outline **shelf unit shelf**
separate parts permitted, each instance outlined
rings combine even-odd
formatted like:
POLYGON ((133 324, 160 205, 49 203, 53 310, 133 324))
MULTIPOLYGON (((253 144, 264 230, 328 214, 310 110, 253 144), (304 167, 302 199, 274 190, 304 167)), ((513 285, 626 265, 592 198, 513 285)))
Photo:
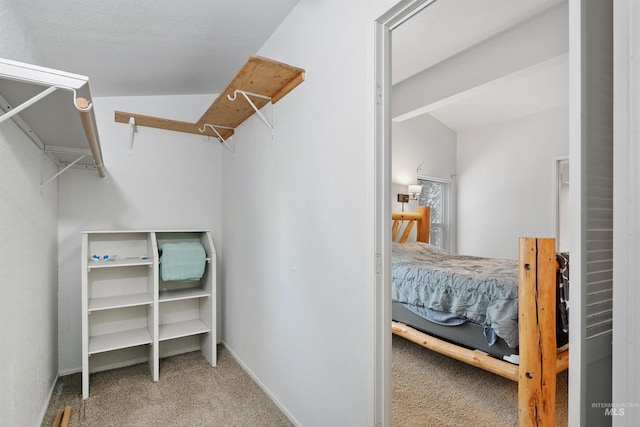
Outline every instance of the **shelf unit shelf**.
POLYGON ((125 267, 146 265, 151 266, 153 265, 154 261, 153 259, 117 259, 110 261, 112 260, 98 261, 92 260, 88 262, 88 269, 107 268, 112 268, 125 267))
POLYGON ((154 301, 153 299, 153 295, 147 294, 133 294, 129 295, 121 295, 109 297, 95 298, 90 298, 88 304, 88 311, 90 312, 120 308, 131 307, 143 305, 152 305, 154 301))
POLYGON ((159 359, 199 348, 212 367, 217 365, 216 348, 217 344, 216 327, 216 254, 210 231, 188 231, 99 231, 82 233, 82 300, 83 366, 82 379, 83 399, 89 398, 89 378, 91 372, 139 363, 145 357, 141 352, 145 350, 153 382, 159 380, 159 359), (163 244, 174 242, 198 242, 204 248, 206 256, 203 275, 198 281, 163 281, 160 273, 161 249, 163 244), (118 254, 118 258, 111 260, 93 260, 94 253, 97 257, 109 254, 118 254), (90 365, 90 356, 100 354, 93 358, 90 365))
POLYGON ((150 332, 147 328, 140 328, 121 332, 95 336, 91 337, 89 341, 89 355, 94 354, 127 348, 141 345, 150 344, 153 342, 150 332))
POLYGON ((159 303, 174 301, 189 299, 211 297, 211 292, 201 288, 185 288, 187 289, 182 289, 167 291, 161 291, 159 295, 159 303))
POLYGON ((211 329, 205 325, 202 321, 198 319, 193 320, 164 324, 159 326, 159 341, 163 341, 178 338, 205 333, 209 333, 211 329))

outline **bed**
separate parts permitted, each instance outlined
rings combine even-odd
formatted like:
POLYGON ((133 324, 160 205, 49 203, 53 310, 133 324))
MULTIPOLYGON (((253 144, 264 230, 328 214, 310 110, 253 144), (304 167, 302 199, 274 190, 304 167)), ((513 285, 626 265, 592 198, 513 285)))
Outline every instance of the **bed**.
POLYGON ((558 280, 559 259, 556 253, 554 239, 519 238, 519 261, 500 260, 452 255, 429 245, 430 212, 428 207, 419 207, 417 212, 393 212, 392 239, 392 332, 422 346, 518 382, 520 425, 555 425, 555 408, 556 374, 568 368, 568 340, 565 313, 557 288, 563 282, 558 280), (406 243, 415 225, 416 223, 416 243, 406 243))

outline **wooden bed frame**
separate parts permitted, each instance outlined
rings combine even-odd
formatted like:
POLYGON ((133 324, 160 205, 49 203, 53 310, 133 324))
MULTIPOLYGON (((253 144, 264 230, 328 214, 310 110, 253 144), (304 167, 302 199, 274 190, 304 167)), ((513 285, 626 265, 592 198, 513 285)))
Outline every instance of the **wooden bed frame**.
MULTIPOLYGON (((519 366, 493 357, 483 352, 462 347, 434 337, 398 322, 392 322, 392 332, 424 347, 512 380, 518 382, 518 410, 520 426, 547 426, 556 425, 555 411, 556 395, 556 377, 558 372, 568 369, 568 350, 558 352, 556 346, 556 260, 555 239, 545 238, 519 238, 518 280, 519 305, 518 309, 519 347, 519 366)), ((406 242, 414 223, 417 223, 416 241, 429 242, 430 212, 429 207, 418 207, 418 212, 396 212, 392 214, 392 237, 395 242, 402 221, 408 221, 399 242, 406 242)))

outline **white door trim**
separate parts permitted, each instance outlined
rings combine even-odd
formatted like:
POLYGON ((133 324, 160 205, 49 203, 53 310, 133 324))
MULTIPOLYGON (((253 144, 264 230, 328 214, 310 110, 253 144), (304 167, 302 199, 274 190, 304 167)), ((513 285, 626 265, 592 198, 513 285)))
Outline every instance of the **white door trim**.
POLYGON ((375 321, 375 369, 374 380, 375 426, 392 426, 391 406, 392 394, 391 379, 391 202, 391 118, 390 114, 391 72, 391 30, 436 0, 402 0, 378 18, 375 22, 375 137, 375 212, 374 216, 375 236, 375 321))

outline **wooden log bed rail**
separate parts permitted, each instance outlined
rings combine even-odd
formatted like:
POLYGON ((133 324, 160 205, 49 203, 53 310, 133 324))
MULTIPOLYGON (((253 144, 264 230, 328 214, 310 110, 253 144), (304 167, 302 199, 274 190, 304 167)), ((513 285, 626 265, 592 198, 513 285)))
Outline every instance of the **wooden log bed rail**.
MULTIPOLYGON (((548 238, 519 238, 518 276, 518 292, 519 366, 496 358, 481 351, 459 346, 424 333, 402 323, 392 321, 392 332, 421 346, 509 379, 518 383, 518 414, 520 426, 547 426, 556 425, 555 411, 556 395, 556 374, 567 369, 569 361, 568 350, 558 352, 556 346, 556 261, 555 240, 548 238)), ((419 207, 417 212, 397 212, 392 214, 392 236, 394 241, 400 228, 400 221, 409 221, 399 241, 405 243, 415 221, 417 224, 417 241, 429 242, 429 208, 419 207)))

